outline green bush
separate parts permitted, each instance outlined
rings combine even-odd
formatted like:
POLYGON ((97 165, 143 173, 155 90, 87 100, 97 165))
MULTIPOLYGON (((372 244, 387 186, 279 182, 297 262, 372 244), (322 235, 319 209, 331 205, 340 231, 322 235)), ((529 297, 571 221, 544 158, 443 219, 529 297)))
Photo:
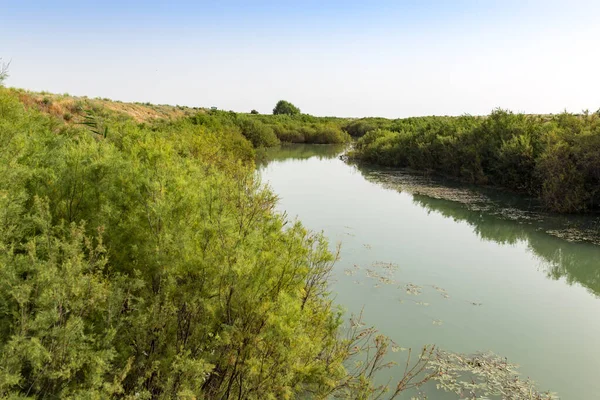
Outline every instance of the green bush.
POLYGON ((241 133, 256 147, 270 147, 278 145, 280 141, 271 127, 262 123, 258 120, 240 117, 238 117, 236 121, 241 130, 241 133))
POLYGON ((350 156, 369 162, 387 166, 404 167, 433 172, 478 184, 492 184, 538 197, 548 209, 560 212, 575 212, 591 210, 599 207, 600 176, 598 172, 600 143, 600 116, 596 114, 575 115, 565 113, 555 116, 531 116, 513 113, 502 110, 495 110, 485 118, 465 116, 459 117, 428 117, 376 122, 387 129, 373 129, 374 122, 366 120, 353 121, 344 128, 356 136, 362 135, 350 156))
POLYGON ((339 315, 325 295, 326 275, 333 259, 322 236, 309 233, 299 223, 283 229, 286 221, 274 211, 275 197, 257 182, 252 166, 249 141, 225 124, 223 130, 211 129, 188 120, 144 126, 130 121, 105 120, 112 133, 105 138, 94 136, 83 126, 63 127, 59 135, 49 128, 49 117, 27 111, 15 100, 0 91, 0 140, 7 145, 0 150, 0 396, 17 398, 102 398, 117 397, 156 398, 224 398, 232 391, 243 398, 281 398, 305 391, 327 392, 344 376, 343 353, 336 355, 339 315))

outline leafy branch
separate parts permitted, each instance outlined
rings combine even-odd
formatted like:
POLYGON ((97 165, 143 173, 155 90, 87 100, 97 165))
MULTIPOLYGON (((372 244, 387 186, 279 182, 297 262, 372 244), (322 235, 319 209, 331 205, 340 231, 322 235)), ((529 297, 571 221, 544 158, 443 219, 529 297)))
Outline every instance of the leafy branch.
POLYGON ((91 132, 101 137, 106 138, 108 134, 108 127, 90 110, 85 110, 86 114, 84 117, 84 121, 80 124, 87 126, 91 132))
POLYGON ((2 58, 0 58, 0 86, 4 84, 3 83, 9 75, 8 74, 9 67, 11 62, 10 61, 7 63, 2 62, 2 58))

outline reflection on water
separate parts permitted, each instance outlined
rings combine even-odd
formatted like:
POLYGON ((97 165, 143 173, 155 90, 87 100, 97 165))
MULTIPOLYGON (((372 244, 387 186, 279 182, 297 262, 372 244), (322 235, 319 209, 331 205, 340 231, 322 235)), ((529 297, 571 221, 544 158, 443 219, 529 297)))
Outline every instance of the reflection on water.
POLYGON ((536 205, 530 206, 532 201, 515 195, 507 195, 494 190, 479 190, 473 187, 392 170, 380 170, 367 166, 355 165, 367 180, 384 184, 388 188, 412 193, 413 202, 431 212, 435 212, 453 220, 468 223, 481 239, 502 244, 514 244, 520 241, 527 243, 529 249, 543 261, 542 265, 547 269, 547 276, 554 279, 564 278, 571 284, 575 282, 587 288, 596 296, 600 296, 600 246, 594 245, 599 240, 598 217, 552 215, 539 211, 536 205), (572 232, 568 240, 557 233, 572 232))
POLYGON ((501 219, 497 216, 468 210, 462 204, 420 195, 413 195, 414 202, 430 211, 439 213, 456 221, 464 221, 473 227, 473 231, 482 239, 503 244, 514 244, 519 241, 524 241, 535 255, 544 261, 543 265, 547 267, 547 275, 554 279, 565 278, 570 283, 576 282, 587 288, 595 295, 600 295, 600 247, 586 243, 571 242, 549 235, 534 225, 521 223, 514 221, 501 219))
MULTIPOLYGON (((597 373, 600 369, 600 254, 597 217, 558 216, 542 212, 533 200, 493 190, 472 187, 403 171, 348 164, 340 159, 344 146, 300 145, 267 150, 265 154, 269 162, 260 163, 259 174, 280 198, 279 209, 299 218, 309 229, 324 231, 333 244, 342 241, 341 260, 335 267, 332 288, 337 301, 349 314, 364 311, 366 320, 403 347, 419 348, 425 344, 435 344, 446 350, 468 353, 491 350, 520 365, 520 372, 538 382, 540 388, 553 390, 570 400, 595 398, 600 389, 597 373)), ((391 359, 403 364, 401 353, 394 353, 391 359)), ((395 379, 399 374, 391 370, 383 379, 395 379)), ((430 398, 453 399, 432 391, 430 398)))
POLYGON ((335 145, 297 144, 284 144, 273 148, 262 149, 257 158, 257 165, 260 167, 264 167, 269 163, 274 161, 289 160, 301 160, 316 157, 320 159, 324 159, 336 157, 344 152, 347 145, 343 144, 335 145))

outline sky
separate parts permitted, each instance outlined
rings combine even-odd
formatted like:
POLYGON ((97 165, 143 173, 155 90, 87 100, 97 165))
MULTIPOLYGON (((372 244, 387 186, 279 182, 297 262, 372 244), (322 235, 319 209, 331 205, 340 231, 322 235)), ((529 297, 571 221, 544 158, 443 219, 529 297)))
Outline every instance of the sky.
POLYGON ((0 0, 0 56, 4 62, 11 61, 7 86, 119 100, 206 107, 245 112, 253 109, 269 114, 278 100, 285 99, 297 105, 305 114, 351 117, 380 116, 393 118, 426 115, 482 115, 499 107, 517 112, 546 113, 596 111, 600 106, 600 1, 530 1, 524 0, 484 1, 416 1, 336 1, 260 1, 112 1, 12 1, 0 0))

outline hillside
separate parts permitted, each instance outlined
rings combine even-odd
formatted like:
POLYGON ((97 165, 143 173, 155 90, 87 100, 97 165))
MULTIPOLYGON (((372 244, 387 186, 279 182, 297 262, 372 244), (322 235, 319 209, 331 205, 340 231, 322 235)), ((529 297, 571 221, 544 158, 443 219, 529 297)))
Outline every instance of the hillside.
POLYGON ((89 98, 85 96, 72 96, 68 94, 55 94, 44 92, 33 92, 14 88, 8 90, 18 97, 19 101, 26 106, 62 119, 67 123, 74 123, 81 122, 86 114, 85 110, 100 111, 129 117, 139 123, 162 119, 172 120, 193 115, 200 112, 206 112, 205 108, 192 108, 183 106, 155 105, 148 103, 129 103, 103 98, 89 98))

